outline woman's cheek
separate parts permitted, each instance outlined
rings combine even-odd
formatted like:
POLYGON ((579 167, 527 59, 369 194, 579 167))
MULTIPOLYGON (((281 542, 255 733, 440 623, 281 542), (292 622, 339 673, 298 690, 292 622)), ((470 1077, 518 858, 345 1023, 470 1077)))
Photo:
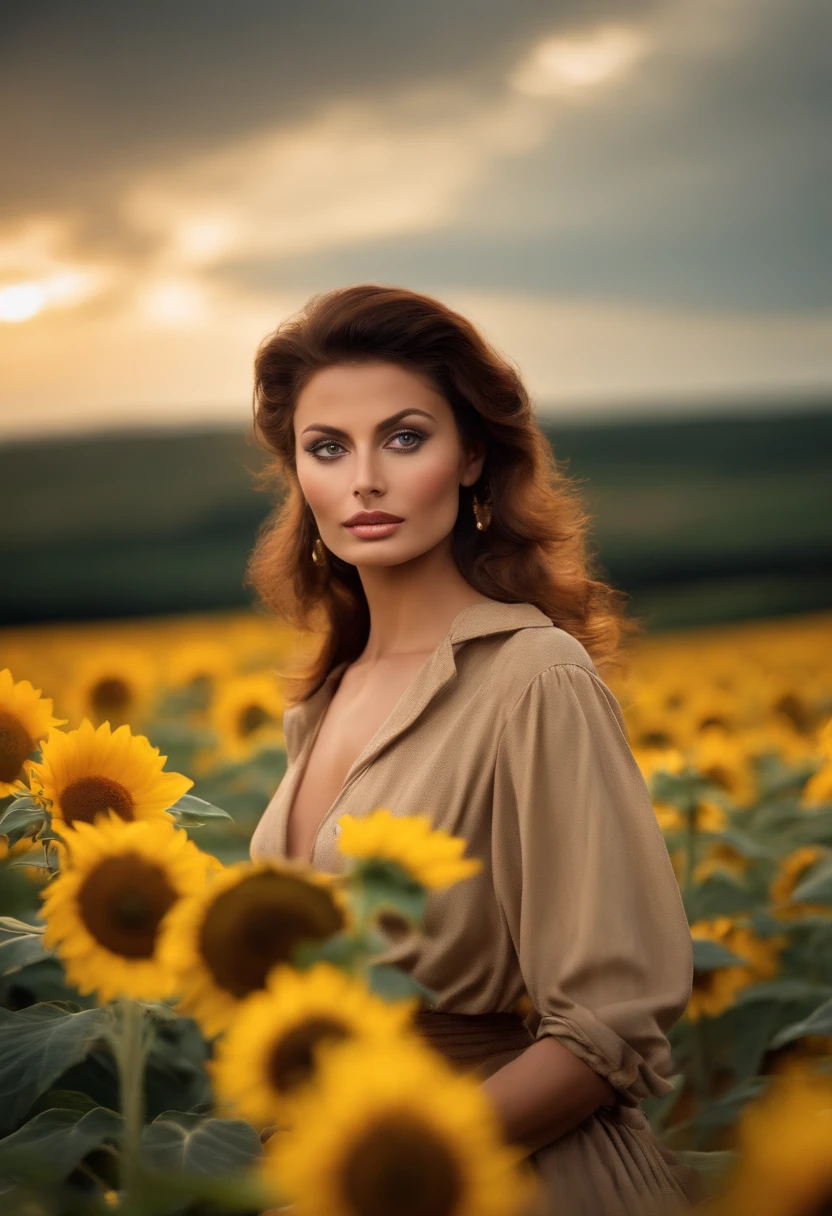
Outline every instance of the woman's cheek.
POLYGON ((440 506, 446 498, 455 505, 458 500, 458 479, 455 466, 452 462, 438 461, 415 468, 407 480, 408 497, 413 506, 419 508, 428 508, 440 506))

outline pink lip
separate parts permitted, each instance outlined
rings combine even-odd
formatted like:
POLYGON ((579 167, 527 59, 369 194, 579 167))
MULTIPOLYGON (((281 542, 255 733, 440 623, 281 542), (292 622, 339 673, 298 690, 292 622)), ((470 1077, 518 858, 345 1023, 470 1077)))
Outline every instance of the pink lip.
POLYGON ((351 527, 358 525, 366 525, 396 523, 403 522, 400 518, 388 513, 380 512, 359 512, 345 522, 344 526, 351 527))
POLYGON ((403 521, 390 521, 381 523, 361 523, 347 526, 349 531, 355 536, 365 539, 377 539, 390 535, 400 526, 403 521))

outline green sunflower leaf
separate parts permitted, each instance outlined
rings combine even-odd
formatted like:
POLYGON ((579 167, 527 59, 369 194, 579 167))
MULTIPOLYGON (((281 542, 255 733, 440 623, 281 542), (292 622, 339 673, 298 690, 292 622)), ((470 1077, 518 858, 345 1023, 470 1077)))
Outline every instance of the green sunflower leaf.
POLYGON ((383 909, 391 909, 399 914, 415 928, 421 928, 423 923, 427 893, 425 888, 396 863, 382 859, 372 858, 355 862, 348 884, 350 895, 362 916, 368 920, 383 909))
POLYGON ((246 1167, 262 1152, 258 1132, 244 1120, 207 1118, 197 1114, 170 1110, 165 1111, 144 1128, 142 1138, 142 1158, 147 1169, 156 1172, 207 1174, 223 1174, 246 1167))
POLYGON ((46 819, 46 813, 42 807, 27 797, 23 796, 15 799, 0 820, 0 835, 6 836, 10 847, 26 836, 33 835, 31 830, 35 824, 43 824, 46 819))
POLYGON ((775 1049, 801 1038, 811 1035, 827 1036, 832 1035, 832 997, 823 1004, 807 1017, 780 1030, 770 1041, 770 1047, 775 1049))
POLYGON ((40 1003, 26 1009, 15 1011, 0 1008, 0 1093, 4 1096, 0 1108, 0 1130, 9 1129, 19 1123, 37 1097, 71 1066, 83 1060, 104 1036, 111 1024, 111 1015, 107 1009, 97 1008, 68 1012, 62 1006, 67 1003, 40 1003))
POLYGON ((14 1174, 23 1169, 28 1173, 29 1169, 35 1170, 40 1177, 47 1176, 51 1179, 65 1179, 88 1153, 108 1140, 116 1140, 120 1134, 122 1119, 117 1112, 101 1107, 96 1107, 84 1113, 66 1108, 45 1110, 0 1142, 0 1175, 14 1174))
POLYGON ((774 857, 774 850, 763 843, 734 828, 729 828, 721 832, 700 833, 701 838, 710 842, 722 842, 731 846, 739 853, 748 858, 765 859, 770 859, 774 857))
POLYGON ((419 983, 412 975, 392 964, 369 964, 366 974, 367 984, 371 991, 385 1001, 392 1002, 408 999, 415 996, 423 998, 431 1005, 437 1001, 437 993, 419 983))
POLYGON ((358 937, 354 937, 344 934, 336 934, 323 941, 309 940, 300 942, 294 949, 292 956, 293 965, 300 970, 306 970, 321 962, 326 962, 351 973, 369 952, 367 942, 358 937))
POLYGON ((8 975, 33 962, 37 962, 49 956, 49 952, 44 948, 42 938, 44 926, 34 926, 10 917, 1 917, 0 922, 0 975, 8 975))
POLYGON ((221 819, 231 820, 232 816, 225 810, 190 794, 185 794, 167 810, 183 825, 203 825, 212 820, 221 819))
POLYGON ((811 867, 811 871, 801 880, 792 893, 792 899, 798 902, 827 904, 832 905, 832 856, 826 860, 811 867))
POLYGON ((152 1173, 143 1177, 140 1192, 135 1195, 130 1205, 130 1216, 175 1216, 184 1212, 237 1213, 246 1216, 272 1209, 280 1210, 287 1202, 252 1169, 248 1168, 225 1175, 189 1172, 152 1173))
POLYGON ((744 964, 747 961, 731 951, 719 942, 708 939, 701 939, 693 938, 694 970, 699 972, 744 964))

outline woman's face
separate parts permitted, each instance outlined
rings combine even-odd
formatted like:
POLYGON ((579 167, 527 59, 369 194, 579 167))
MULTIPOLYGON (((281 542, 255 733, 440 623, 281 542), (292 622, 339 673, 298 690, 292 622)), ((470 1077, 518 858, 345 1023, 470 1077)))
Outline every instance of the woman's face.
POLYGON ((298 479, 326 548, 353 566, 386 566, 408 561, 432 549, 449 535, 458 516, 460 484, 471 485, 479 478, 484 458, 464 451, 451 407, 422 377, 395 364, 379 362, 335 365, 314 373, 299 395, 293 418, 298 479), (396 517, 402 522, 383 530, 352 531, 344 524, 359 512, 382 512, 396 517))

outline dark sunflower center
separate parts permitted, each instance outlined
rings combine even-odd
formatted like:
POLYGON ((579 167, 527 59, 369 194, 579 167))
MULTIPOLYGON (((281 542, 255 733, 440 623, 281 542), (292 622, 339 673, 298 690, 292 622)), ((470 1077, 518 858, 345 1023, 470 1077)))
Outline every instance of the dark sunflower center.
POLYGON ((316 1062, 314 1053, 322 1041, 340 1042, 353 1036, 344 1024, 332 1018, 319 1016, 308 1018, 282 1035, 276 1044, 269 1058, 267 1069, 269 1079, 274 1088, 281 1093, 290 1091, 308 1082, 314 1074, 316 1062))
POLYGON ((730 729, 730 722, 726 717, 713 713, 702 718, 699 722, 699 730, 703 731, 711 727, 718 727, 724 730, 730 729))
POLYGON ((809 732, 813 723, 813 716, 809 708, 795 693, 787 693, 778 699, 774 708, 787 718, 799 732, 809 732))
POLYGON ((733 790, 735 782, 732 773, 728 770, 719 765, 715 765, 705 770, 704 775, 712 782, 728 792, 733 790))
POLYGON ((662 748, 669 747, 673 741, 668 733, 658 730, 650 730, 643 733, 640 738, 641 745, 645 747, 657 747, 662 748))
POLYGON ((153 956, 158 929, 162 919, 177 898, 177 893, 161 868, 137 854, 129 853, 104 860, 88 875, 80 888, 78 896, 79 913, 84 924, 98 944, 116 954, 129 959, 148 959, 153 956))
POLYGON ((218 896, 211 904, 200 930, 200 953, 218 985, 239 999, 264 986, 268 971, 278 963, 290 962, 295 948, 303 940, 324 940, 343 928, 343 916, 328 891, 294 875, 268 871, 254 874, 218 896))
POLYGON ((108 677, 100 680, 92 687, 90 699, 92 707, 99 716, 126 711, 131 701, 131 689, 127 682, 119 677, 108 677))
POLYGON ((70 824, 79 820, 84 822, 93 823, 96 815, 105 812, 110 808, 126 821, 131 821, 135 818, 133 798, 125 787, 111 778, 91 775, 78 779, 67 786, 60 794, 60 807, 65 820, 70 824))
POLYGON ((464 1180, 461 1167, 451 1147, 433 1129, 410 1116, 386 1117, 367 1128, 348 1154, 342 1167, 340 1186, 347 1210, 358 1216, 425 1216, 453 1216, 463 1196, 464 1180))
POLYGON ((798 1213, 796 1209, 796 1216, 832 1216, 832 1184, 828 1183, 820 1194, 809 1201, 805 1208, 801 1207, 798 1213))
POLYGON ((11 782, 18 777, 24 761, 33 749, 34 742, 18 718, 4 710, 0 710, 0 781, 11 782))
POLYGON ((246 737, 267 723, 273 720, 270 714, 260 704, 251 704, 242 710, 238 719, 238 726, 240 735, 246 737))

